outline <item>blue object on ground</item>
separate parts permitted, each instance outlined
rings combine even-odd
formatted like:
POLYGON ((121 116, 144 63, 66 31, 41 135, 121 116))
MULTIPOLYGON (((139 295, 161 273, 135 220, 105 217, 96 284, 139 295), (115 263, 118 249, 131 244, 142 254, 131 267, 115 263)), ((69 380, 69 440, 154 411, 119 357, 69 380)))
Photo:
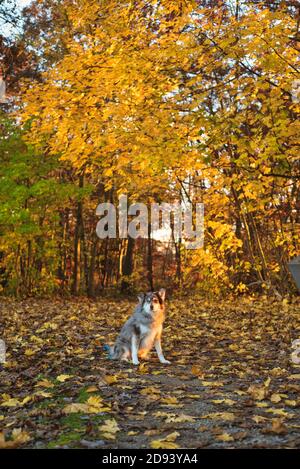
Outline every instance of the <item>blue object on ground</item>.
POLYGON ((103 346, 103 350, 106 352, 108 352, 108 357, 109 359, 113 358, 111 356, 111 349, 109 345, 108 344, 104 344, 103 346))

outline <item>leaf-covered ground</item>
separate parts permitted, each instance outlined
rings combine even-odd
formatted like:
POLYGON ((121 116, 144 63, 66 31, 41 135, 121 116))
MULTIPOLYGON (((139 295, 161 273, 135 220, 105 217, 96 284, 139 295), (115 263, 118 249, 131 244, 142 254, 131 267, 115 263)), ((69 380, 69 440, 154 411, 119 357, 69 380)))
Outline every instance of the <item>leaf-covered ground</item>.
POLYGON ((7 362, 0 366, 0 447, 61 448, 245 448, 278 447, 289 448, 300 447, 300 368, 291 362, 291 341, 300 338, 299 300, 276 302, 271 299, 239 299, 235 301, 212 302, 189 298, 169 301, 163 341, 166 357, 172 361, 172 366, 161 365, 154 353, 137 368, 130 364, 109 361, 102 349, 104 343, 113 341, 122 323, 132 310, 135 302, 108 299, 92 302, 85 299, 71 300, 28 300, 24 301, 0 300, 1 322, 1 336, 7 343, 7 362))

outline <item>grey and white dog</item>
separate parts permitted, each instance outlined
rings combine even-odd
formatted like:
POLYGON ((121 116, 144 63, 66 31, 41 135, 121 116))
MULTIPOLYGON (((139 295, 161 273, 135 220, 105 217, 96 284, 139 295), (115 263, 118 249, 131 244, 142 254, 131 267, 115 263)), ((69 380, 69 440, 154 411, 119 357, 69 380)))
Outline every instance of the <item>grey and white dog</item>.
POLYGON ((161 345, 161 339, 163 324, 165 317, 165 289, 161 289, 157 292, 141 293, 138 297, 139 302, 132 315, 123 326, 116 340, 115 344, 111 347, 110 352, 111 359, 118 360, 127 360, 131 358, 133 365, 139 365, 139 358, 145 358, 154 345, 160 362, 166 364, 170 364, 170 362, 164 358, 161 345))

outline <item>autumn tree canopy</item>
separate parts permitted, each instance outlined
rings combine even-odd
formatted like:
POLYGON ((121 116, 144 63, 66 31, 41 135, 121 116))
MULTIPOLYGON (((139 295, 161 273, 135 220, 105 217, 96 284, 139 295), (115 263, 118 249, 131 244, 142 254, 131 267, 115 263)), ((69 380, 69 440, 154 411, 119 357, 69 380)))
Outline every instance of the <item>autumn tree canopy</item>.
POLYGON ((1 220, 2 234, 1 255, 5 288, 19 291, 55 289, 94 294, 105 287, 115 286, 132 289, 144 284, 151 287, 163 280, 169 286, 192 287, 204 292, 294 291, 287 265, 290 259, 299 253, 299 70, 299 7, 297 2, 173 1, 59 1, 42 0, 33 3, 24 10, 22 46, 27 54, 27 72, 20 73, 12 111, 3 115, 2 157, 5 163, 0 175, 8 180, 0 195, 6 211, 1 220), (100 201, 117 202, 120 193, 127 194, 131 201, 154 202, 184 200, 205 204, 205 247, 189 252, 180 238, 161 243, 157 240, 97 239, 95 210, 100 201), (20 213, 27 213, 20 225, 11 223, 16 195, 6 190, 16 186, 20 213), (20 159, 26 164, 28 175, 17 176, 20 159), (36 229, 25 228, 29 216, 36 229), (15 145, 21 149, 19 159, 15 157, 15 145))

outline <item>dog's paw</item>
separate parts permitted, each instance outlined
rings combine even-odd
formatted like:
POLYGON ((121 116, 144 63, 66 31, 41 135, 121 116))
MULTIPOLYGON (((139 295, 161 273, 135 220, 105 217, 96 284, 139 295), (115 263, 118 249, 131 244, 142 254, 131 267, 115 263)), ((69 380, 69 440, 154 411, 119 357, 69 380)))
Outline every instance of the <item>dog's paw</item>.
POLYGON ((170 364, 172 363, 168 360, 161 360, 159 361, 163 364, 170 364))
POLYGON ((137 360, 138 361, 135 361, 133 359, 132 364, 137 366, 138 365, 141 363, 137 360))

